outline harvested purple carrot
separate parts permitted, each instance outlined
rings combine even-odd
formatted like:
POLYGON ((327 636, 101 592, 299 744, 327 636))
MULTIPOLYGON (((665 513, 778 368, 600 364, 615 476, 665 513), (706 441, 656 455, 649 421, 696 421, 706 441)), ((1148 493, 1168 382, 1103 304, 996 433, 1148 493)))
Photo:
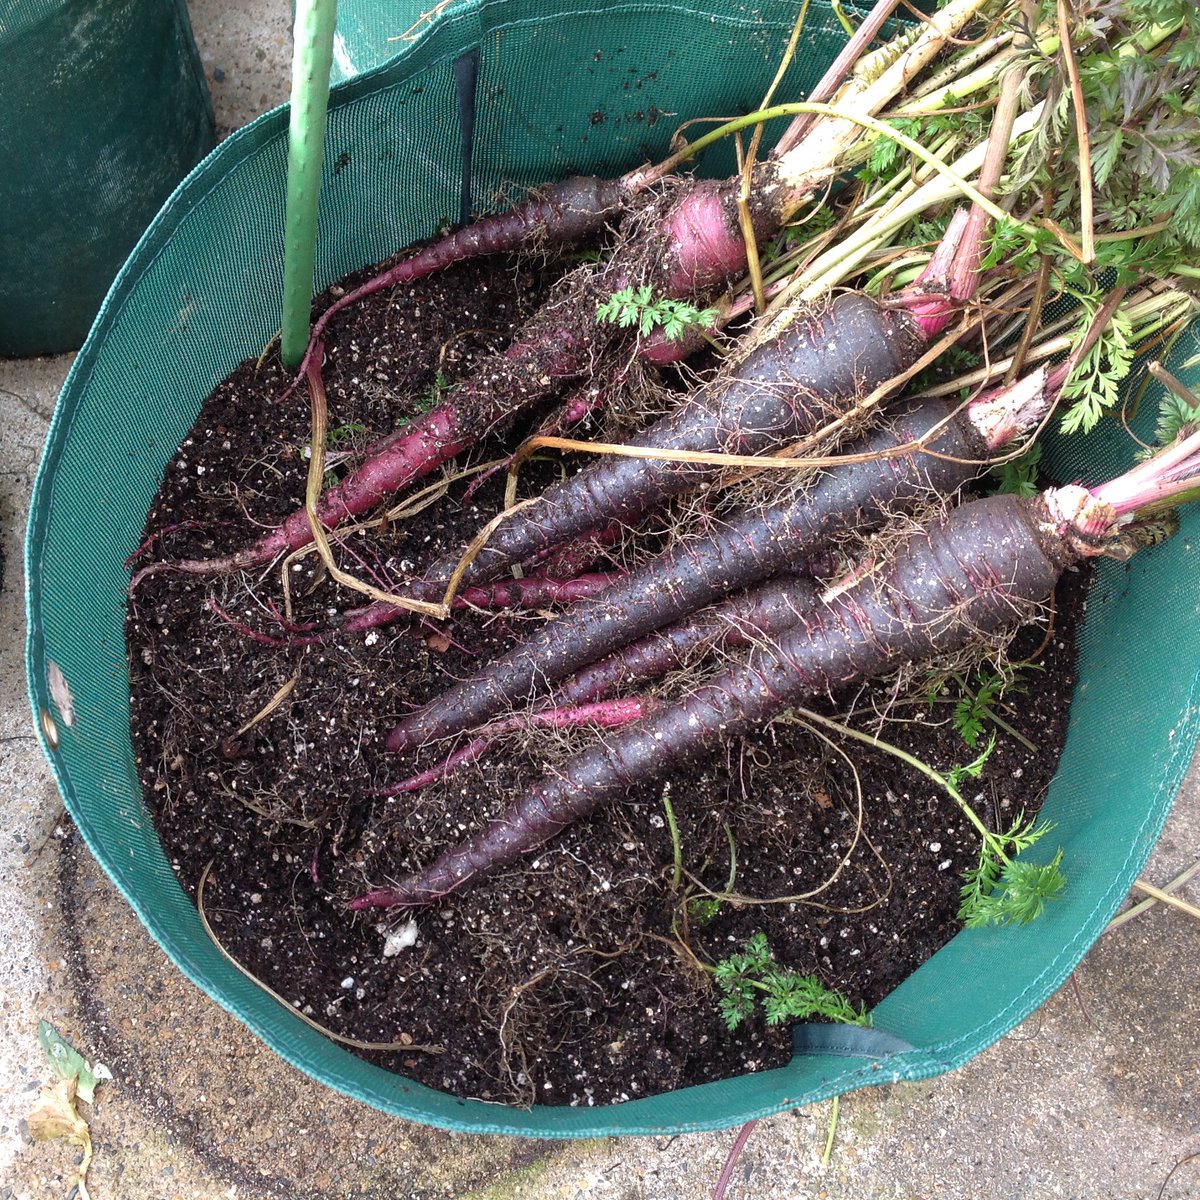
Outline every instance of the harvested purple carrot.
POLYGON ((459 732, 530 699, 536 690, 579 669, 633 640, 691 613, 732 591, 789 569, 844 529, 877 526, 892 512, 911 507, 930 495, 951 493, 978 473, 978 466, 1002 443, 1035 426, 1048 406, 1043 372, 1037 371, 1014 387, 979 398, 960 414, 950 401, 928 401, 914 407, 851 449, 858 460, 828 471, 789 500, 727 518, 709 538, 685 538, 677 548, 656 557, 588 603, 573 610, 570 621, 551 623, 467 680, 456 685, 396 726, 387 739, 388 751, 403 751, 459 732), (934 454, 898 449, 929 440, 934 454))
POLYGON ((514 252, 523 249, 545 250, 550 245, 565 246, 600 230, 628 201, 620 180, 607 180, 592 176, 577 176, 538 189, 527 201, 506 212, 486 217, 419 249, 332 303, 314 324, 308 347, 295 376, 297 381, 303 378, 310 364, 321 356, 325 331, 334 316, 373 293, 436 273, 454 264, 478 257, 514 252))
MULTIPOLYGON (((841 415, 855 399, 900 374, 916 358, 921 339, 902 311, 884 309, 863 294, 848 292, 754 348, 743 360, 697 392, 628 444, 649 449, 750 455, 769 452, 841 415)), ((632 526, 671 497, 692 491, 719 473, 719 467, 620 456, 601 458, 545 492, 525 510, 499 526, 466 569, 462 583, 483 582, 601 524, 616 520, 632 526)), ((428 569, 423 580, 444 585, 457 566, 462 553, 451 552, 428 569)))
MULTIPOLYGON (((656 297, 677 298, 703 296, 745 270, 748 256, 738 208, 741 176, 726 181, 688 180, 657 203, 638 211, 629 237, 599 269, 573 272, 506 351, 487 362, 443 404, 413 421, 402 434, 321 497, 317 517, 327 529, 360 515, 465 450, 517 413, 543 400, 566 382, 593 374, 604 351, 620 332, 593 319, 599 306, 625 287, 648 287, 656 297)), ((841 171, 844 152, 862 137, 862 126, 847 117, 828 117, 788 153, 754 166, 752 224, 757 240, 774 235, 794 213, 841 171)), ((854 111, 872 115, 905 89, 911 80, 984 5, 987 0, 953 0, 927 20, 920 36, 868 83, 854 90, 854 111)), ((312 541, 307 512, 301 509, 253 543, 225 556, 153 564, 135 575, 131 588, 155 570, 170 570, 204 575, 256 569, 312 541)), ((637 169, 618 182, 627 198, 660 184, 670 170, 663 166, 637 169)), ((296 379, 319 362, 311 348, 296 379)))
POLYGON ((562 579, 567 579, 593 571, 602 562, 614 563, 613 551, 631 531, 619 521, 613 521, 603 527, 590 532, 582 538, 558 546, 544 555, 537 557, 529 566, 538 572, 562 579))
MULTIPOLYGON (((911 368, 929 339, 941 332, 975 290, 981 225, 965 238, 972 210, 958 212, 925 271, 885 308, 861 293, 847 291, 835 297, 825 310, 795 316, 677 408, 628 443, 634 447, 671 452, 703 452, 748 455, 767 453, 844 415, 851 402, 911 368)), ((618 520, 631 525, 672 497, 692 491, 720 473, 720 466, 617 456, 601 458, 543 493, 536 502, 499 526, 465 569, 461 584, 485 582, 563 541, 577 538, 603 521, 618 520)), ((445 586, 462 557, 451 552, 427 569, 421 585, 445 586)))
POLYGON ((495 738, 478 736, 431 767, 416 773, 394 784, 381 789, 378 794, 385 796, 390 796, 415 792, 447 778, 461 766, 469 765, 484 755, 495 744, 495 738))
POLYGON ((566 714, 602 712, 610 729, 644 716, 645 700, 614 702, 629 704, 627 709, 595 708, 634 685, 655 681, 716 648, 729 649, 743 647, 764 636, 770 637, 792 624, 817 601, 818 589, 811 579, 800 576, 785 576, 694 614, 687 619, 628 646, 583 670, 554 689, 547 707, 483 726, 468 744, 452 752, 439 763, 381 791, 384 796, 411 792, 447 778, 459 767, 479 760, 504 734, 566 714), (614 720, 614 713, 625 712, 625 721, 614 720))
MULTIPOLYGON (((591 381, 567 397, 542 423, 534 436, 560 436, 595 412, 607 405, 612 388, 609 384, 602 385, 595 381, 591 381)), ((513 456, 509 456, 475 477, 464 493, 464 500, 469 501, 474 494, 496 474, 508 469, 513 456)))
MULTIPOLYGON (((1062 487, 1027 501, 1008 494, 967 502, 907 541, 885 566, 816 608, 769 644, 760 642, 747 656, 679 702, 609 736, 536 782, 502 815, 469 840, 444 852, 433 864, 391 886, 356 898, 351 909, 432 904, 481 874, 512 863, 594 809, 710 756, 723 740, 741 735, 812 696, 841 691, 855 682, 885 675, 907 664, 922 665, 961 650, 984 637, 997 637, 1034 617, 1049 600, 1062 569, 1081 558, 1103 553, 1119 526, 1120 514, 1158 497, 1161 492, 1140 479, 1134 497, 1117 482, 1109 487, 1125 508, 1105 502, 1106 488, 1062 487)), ((1195 487, 1200 436, 1187 464, 1195 487)))
POLYGON ((447 777, 457 767, 477 760, 495 741, 510 734, 537 729, 562 730, 584 726, 609 729, 619 728, 650 714, 658 706, 652 699, 636 696, 599 700, 579 705, 574 704, 542 709, 531 713, 515 715, 482 728, 475 739, 434 767, 380 790, 378 795, 389 796, 415 791, 447 777))
MULTIPOLYGON (((559 578, 537 573, 521 578, 485 585, 471 586, 458 591, 450 604, 453 609, 476 608, 486 610, 518 609, 529 610, 553 606, 574 604, 604 593, 624 573, 615 571, 606 573, 592 572, 569 578, 559 578)), ((384 626, 403 616, 411 616, 410 612, 383 601, 377 601, 344 614, 337 627, 343 632, 360 632, 384 626)))
POLYGON ((502 609, 530 609, 554 605, 573 604, 600 594, 612 586, 625 572, 614 571, 606 573, 590 573, 568 578, 556 578, 539 574, 477 587, 469 587, 457 592, 451 607, 474 607, 487 610, 502 609))

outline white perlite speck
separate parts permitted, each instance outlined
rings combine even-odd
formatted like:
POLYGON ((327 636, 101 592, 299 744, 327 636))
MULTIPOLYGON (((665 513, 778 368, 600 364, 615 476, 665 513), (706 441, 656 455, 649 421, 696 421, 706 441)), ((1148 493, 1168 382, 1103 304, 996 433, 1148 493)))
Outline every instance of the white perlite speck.
POLYGON ((383 933, 385 937, 382 953, 384 957, 392 957, 416 944, 418 937, 418 927, 415 920, 410 919, 407 923, 389 931, 385 925, 378 926, 379 932, 383 933))

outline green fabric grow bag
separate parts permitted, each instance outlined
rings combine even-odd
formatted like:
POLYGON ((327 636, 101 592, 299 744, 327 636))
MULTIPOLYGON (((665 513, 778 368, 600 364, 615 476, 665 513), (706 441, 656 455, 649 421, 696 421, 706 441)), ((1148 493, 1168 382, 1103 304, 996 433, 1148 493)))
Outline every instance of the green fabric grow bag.
MULTIPOLYGON (((875 1026, 895 1038, 868 1056, 810 1046, 784 1068, 601 1109, 535 1107, 528 1111, 457 1099, 367 1064, 311 1030, 231 967, 210 942, 166 861, 141 798, 132 756, 123 625, 126 557, 135 547, 163 469, 213 385, 244 357, 258 353, 279 324, 286 113, 274 111, 230 139, 182 184, 124 267, 64 388, 41 465, 28 536, 28 668, 34 711, 57 722, 57 746, 45 746, 66 802, 90 847, 176 965, 278 1052, 315 1078, 393 1114, 450 1129, 556 1137, 674 1132, 727 1126, 870 1084, 935 1076, 965 1062, 1015 1026, 1061 985, 1119 906, 1157 838, 1196 741, 1200 592, 1192 558, 1198 514, 1187 515, 1181 536, 1126 565, 1102 563, 1088 610, 1068 744, 1045 810, 1070 865, 1068 892, 1032 927, 963 932, 874 1010, 875 1026), (65 725, 46 683, 53 661, 74 694, 74 724, 65 725)), ((336 89, 331 107, 317 277, 318 287, 427 233, 458 206, 461 170, 454 65, 466 52, 480 51, 473 196, 481 209, 507 185, 524 185, 587 168, 611 174, 663 149, 677 114, 731 113, 755 102, 769 81, 795 12, 789 0, 737 7, 712 0, 685 9, 662 1, 587 6, 575 0, 462 0, 395 60, 336 89)), ((1087 462, 1057 460, 1063 470, 1097 479, 1115 469, 1128 451, 1119 436, 1100 433, 1086 439, 1087 462)), ((786 88, 806 89, 843 39, 825 14, 786 88)), ((1193 335, 1175 350, 1179 362, 1199 348, 1193 335)), ((714 157, 703 168, 716 173, 728 165, 714 157)))
POLYGON ((0 0, 0 212, 0 356, 28 356, 79 348, 118 269, 170 192, 213 145, 213 115, 184 0, 0 0))

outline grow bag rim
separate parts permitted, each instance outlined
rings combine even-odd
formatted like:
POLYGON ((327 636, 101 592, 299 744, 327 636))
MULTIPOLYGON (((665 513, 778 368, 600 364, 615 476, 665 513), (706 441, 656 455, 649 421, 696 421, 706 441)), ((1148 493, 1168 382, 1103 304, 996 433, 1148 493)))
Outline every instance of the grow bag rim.
MULTIPOLYGON (((343 1079, 322 1065, 307 1062, 300 1069, 325 1086, 397 1116, 436 1127, 540 1138, 631 1136, 716 1130, 823 1100, 859 1086, 931 1078, 965 1063, 979 1051, 963 1051, 985 1031, 991 1043, 1013 1028, 1065 982, 1123 900, 1163 826, 1168 810, 1165 805, 1160 815, 1144 819, 1124 863, 1085 921, 1048 965, 1010 1004, 974 1029, 949 1040, 878 1059, 842 1059, 817 1088, 767 1104, 755 1104, 711 1119, 641 1122, 629 1119, 650 1102, 663 1103, 663 1094, 587 1110, 599 1119, 567 1129, 557 1128, 565 1119, 578 1122, 583 1109, 565 1106, 537 1106, 525 1109, 455 1098, 376 1067, 373 1071, 396 1082, 392 1088, 343 1079), (470 1125, 456 1124, 413 1107, 403 1096, 409 1090, 434 1092, 472 1116, 470 1125), (485 1119, 502 1111, 505 1120, 485 1119)), ((40 501, 48 495, 76 408, 57 404, 35 480, 25 545, 27 638, 26 653, 27 682, 36 733, 63 799, 87 846, 177 969, 279 1056, 294 1067, 304 1057, 283 1033, 283 1025, 304 1028, 295 1018, 274 1020, 245 1008, 200 971, 153 909, 136 897, 116 873, 89 820, 81 816, 75 785, 62 772, 37 713, 52 710, 44 681, 45 644, 34 588, 42 573, 37 550, 50 512, 40 501)), ((176 187, 118 274, 62 387, 66 397, 95 362, 106 327, 120 316, 143 272, 156 260, 179 223, 211 192, 207 177, 228 155, 254 152, 280 133, 289 109, 286 104, 265 113, 224 141, 176 187)), ((422 39, 383 64, 335 88, 330 108, 382 89, 378 77, 439 32, 474 18, 497 0, 482 0, 444 16, 422 39)), ((1192 747, 1177 740, 1155 796, 1176 792, 1190 761, 1192 747)), ((457 56, 459 49, 438 54, 434 46, 427 65, 430 69, 457 56)), ((667 1094, 682 1098, 713 1085, 699 1084, 667 1094)), ((993 930, 960 931, 957 937, 992 938, 993 930)), ((662 6, 634 2, 617 7, 660 11, 662 6)), ((1200 690, 1200 676, 1192 677, 1189 704, 1200 690)), ((886 1030, 888 998, 876 1010, 886 1030)), ((337 1056, 354 1057, 334 1043, 337 1056)))

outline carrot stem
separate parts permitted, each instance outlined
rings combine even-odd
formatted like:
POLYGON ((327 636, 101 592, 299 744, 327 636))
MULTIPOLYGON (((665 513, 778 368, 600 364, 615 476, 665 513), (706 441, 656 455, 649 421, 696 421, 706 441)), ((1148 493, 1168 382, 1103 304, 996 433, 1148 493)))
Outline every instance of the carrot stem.
POLYGON ((1090 145, 1086 110, 1079 70, 1070 40, 1071 24, 1066 0, 1057 0, 1057 22, 1062 53, 1070 84, 1079 155, 1081 240, 1081 258, 1085 266, 1095 261, 1094 205, 1090 145))

